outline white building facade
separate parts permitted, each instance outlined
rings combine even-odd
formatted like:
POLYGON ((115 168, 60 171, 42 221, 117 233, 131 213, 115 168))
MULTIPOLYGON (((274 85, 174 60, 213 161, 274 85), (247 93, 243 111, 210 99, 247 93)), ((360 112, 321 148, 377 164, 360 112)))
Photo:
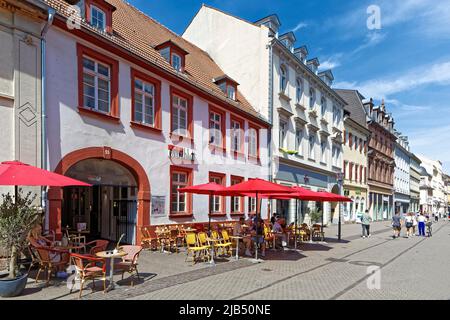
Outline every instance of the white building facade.
POLYGON ((428 191, 424 197, 421 196, 421 205, 423 202, 423 211, 429 214, 435 214, 440 216, 444 216, 447 212, 448 200, 446 187, 444 183, 442 165, 440 161, 430 159, 422 155, 418 155, 418 157, 422 162, 421 166, 425 169, 428 176, 423 176, 423 179, 421 179, 421 184, 426 187, 428 191))
MULTIPOLYGON (((343 137, 343 109, 346 102, 330 88, 333 78, 331 71, 318 72, 319 62, 317 58, 307 60, 308 49, 304 46, 295 48, 295 35, 291 32, 278 36, 278 30, 281 23, 276 15, 272 15, 253 23, 247 22, 216 9, 203 5, 184 32, 183 37, 194 43, 209 54, 227 74, 240 83, 240 88, 249 101, 273 125, 269 141, 270 174, 274 181, 287 185, 296 185, 316 190, 325 190, 337 193, 343 193, 337 182, 337 173, 342 173, 343 153, 342 149, 343 137)), ((298 210, 300 221, 304 220, 310 210, 323 211, 325 223, 338 220, 339 205, 327 203, 303 202, 298 210)), ((277 201, 273 205, 272 212, 285 216, 291 223, 295 218, 296 201, 277 201)))
POLYGON ((395 213, 400 213, 402 216, 410 211, 410 199, 411 191, 410 178, 411 180, 410 171, 411 169, 410 150, 408 138, 397 131, 394 132, 397 138, 395 143, 394 156, 395 163, 394 180, 394 199, 395 213))
MULTIPOLYGON (((67 26, 67 4, 63 1, 49 1, 58 11, 53 25, 47 35, 47 63, 48 147, 48 169, 94 184, 89 188, 52 188, 49 192, 49 228, 60 233, 65 226, 74 227, 77 222, 85 222, 92 235, 115 241, 122 233, 126 233, 125 242, 139 243, 141 227, 148 226, 152 228, 158 225, 207 223, 210 211, 212 223, 229 221, 256 212, 256 201, 247 197, 212 197, 179 193, 177 188, 210 182, 228 186, 253 178, 268 178, 267 130, 269 125, 248 103, 234 82, 203 52, 191 44, 121 0, 96 0, 86 5, 85 12, 91 12, 93 2, 105 15, 106 26, 88 15, 80 28, 71 30, 67 26), (153 45, 140 46, 142 38, 153 45), (129 30, 141 30, 131 36, 129 30), (146 25, 145 31, 137 26, 146 25), (144 32, 151 31, 151 37, 144 32)), ((262 217, 267 218, 267 207, 264 200, 261 210, 262 217)))

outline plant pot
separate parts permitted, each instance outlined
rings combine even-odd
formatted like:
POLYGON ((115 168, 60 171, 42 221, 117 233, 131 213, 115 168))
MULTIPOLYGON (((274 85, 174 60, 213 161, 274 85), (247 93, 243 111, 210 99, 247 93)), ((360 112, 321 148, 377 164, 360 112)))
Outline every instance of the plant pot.
POLYGON ((6 279, 7 275, 0 276, 0 296, 3 297, 12 297, 20 295, 26 286, 28 274, 26 273, 21 275, 14 279, 6 279))

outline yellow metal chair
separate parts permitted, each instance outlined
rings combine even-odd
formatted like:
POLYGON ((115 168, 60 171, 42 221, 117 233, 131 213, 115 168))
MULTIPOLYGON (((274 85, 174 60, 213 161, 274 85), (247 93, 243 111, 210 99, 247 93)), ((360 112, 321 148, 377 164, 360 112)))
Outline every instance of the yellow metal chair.
POLYGON ((200 244, 197 237, 195 233, 187 233, 185 237, 185 241, 187 250, 186 249, 187 255, 185 261, 186 263, 190 254, 188 253, 192 253, 192 256, 194 264, 196 263, 197 259, 202 259, 204 260, 209 258, 209 251, 208 253, 209 246, 203 245, 200 244))
MULTIPOLYGON (((221 240, 214 246, 218 249, 221 249, 223 254, 227 254, 231 256, 232 254, 232 243, 229 237, 228 231, 226 230, 222 230, 221 232, 222 236, 222 240, 221 240)), ((219 239, 219 236, 217 232, 213 230, 212 234, 213 238, 218 239, 219 239)))

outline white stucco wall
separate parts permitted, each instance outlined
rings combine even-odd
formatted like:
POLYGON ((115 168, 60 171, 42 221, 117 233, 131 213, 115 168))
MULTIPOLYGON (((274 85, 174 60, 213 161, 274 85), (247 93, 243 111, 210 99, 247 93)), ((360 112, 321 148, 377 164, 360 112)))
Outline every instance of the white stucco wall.
MULTIPOLYGON (((82 116, 77 112, 78 101, 76 38, 53 27, 48 34, 47 60, 48 114, 49 166, 54 170, 61 158, 72 151, 88 147, 108 146, 126 153, 138 161, 147 173, 151 188, 151 194, 157 196, 166 196, 166 217, 151 217, 151 224, 181 223, 190 222, 204 222, 208 220, 208 205, 207 196, 194 195, 193 207, 194 219, 169 219, 170 179, 169 168, 171 163, 168 157, 168 144, 176 144, 169 138, 170 110, 170 83, 136 66, 132 67, 161 80, 162 134, 151 133, 130 128, 131 110, 130 63, 122 59, 80 40, 79 42, 119 61, 120 124, 114 124, 86 116, 82 116)), ((255 177, 268 178, 266 136, 264 130, 260 130, 260 149, 261 165, 252 164, 245 161, 232 161, 229 155, 224 158, 212 154, 207 147, 209 137, 208 128, 208 101, 194 95, 193 103, 194 135, 196 159, 193 172, 194 184, 207 183, 209 171, 226 173, 226 185, 230 185, 230 175, 242 176, 247 179, 255 177)), ((267 214, 265 200, 262 208, 263 218, 267 214)), ((227 198, 227 213, 230 213, 230 199, 227 198)), ((227 113, 226 127, 229 127, 230 114, 227 113)), ((228 153, 230 145, 229 135, 227 135, 228 153)), ((247 153, 247 139, 244 147, 247 153)), ((247 213, 247 202, 244 209, 247 213)), ((246 129, 249 124, 245 122, 246 129)), ((225 219, 230 219, 229 214, 225 219)))
POLYGON ((263 116, 268 117, 268 98, 269 64, 269 51, 266 47, 269 41, 268 34, 268 29, 264 26, 259 27, 216 10, 203 6, 202 7, 185 31, 182 36, 208 53, 225 72, 229 76, 239 83, 238 90, 242 92, 251 105, 260 112, 263 116))

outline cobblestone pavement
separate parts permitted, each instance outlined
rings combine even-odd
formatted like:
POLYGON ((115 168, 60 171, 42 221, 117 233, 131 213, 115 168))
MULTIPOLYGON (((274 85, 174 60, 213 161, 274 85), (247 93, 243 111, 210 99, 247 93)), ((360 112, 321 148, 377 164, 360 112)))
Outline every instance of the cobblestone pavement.
MULTIPOLYGON (((450 262, 450 255, 445 254, 450 248, 449 236, 450 232, 450 223, 442 221, 433 226, 434 233, 432 238, 419 237, 392 239, 391 234, 390 222, 374 222, 371 227, 372 237, 364 239, 360 238, 361 225, 357 224, 342 225, 342 242, 336 240, 337 226, 332 226, 324 229, 327 237, 323 243, 303 243, 297 251, 291 250, 284 252, 267 250, 265 262, 256 264, 247 259, 218 259, 216 267, 210 267, 202 263, 194 265, 184 262, 185 254, 168 254, 146 251, 141 254, 140 263, 140 272, 144 279, 138 282, 132 288, 128 279, 121 281, 119 275, 114 279, 124 286, 105 294, 99 291, 92 291, 90 285, 83 293, 83 299, 162 299, 195 299, 202 300, 225 299, 407 299, 450 299, 450 277, 446 277, 446 269, 450 262), (366 284, 369 276, 367 266, 379 266, 381 275, 380 288, 369 290, 366 284)), ((52 285, 46 288, 41 284, 33 284, 34 279, 30 279, 25 294, 14 299, 73 299, 78 297, 78 292, 70 294, 64 281, 53 280, 52 285)), ((98 290, 102 286, 97 282, 98 290)))

